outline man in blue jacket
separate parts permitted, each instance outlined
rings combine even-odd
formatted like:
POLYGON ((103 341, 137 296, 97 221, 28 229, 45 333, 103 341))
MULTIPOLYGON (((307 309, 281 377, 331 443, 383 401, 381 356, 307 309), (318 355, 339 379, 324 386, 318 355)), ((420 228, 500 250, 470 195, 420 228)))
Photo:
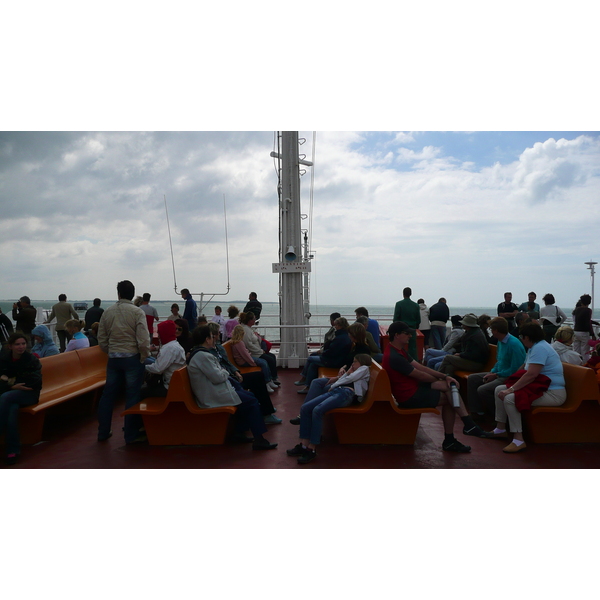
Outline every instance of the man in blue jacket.
POLYGON ((184 312, 183 319, 187 320, 190 334, 194 329, 197 325, 197 305, 189 291, 189 289, 185 288, 181 290, 181 295, 185 302, 185 307, 184 312))
POLYGON ((498 340, 497 349, 497 361, 490 373, 476 373, 469 375, 467 382, 468 396, 468 403, 470 411, 481 416, 487 412, 494 414, 495 401, 494 396, 494 389, 504 383, 508 377, 517 371, 525 363, 526 351, 521 341, 509 333, 508 321, 502 317, 495 317, 490 324, 492 335, 498 340))

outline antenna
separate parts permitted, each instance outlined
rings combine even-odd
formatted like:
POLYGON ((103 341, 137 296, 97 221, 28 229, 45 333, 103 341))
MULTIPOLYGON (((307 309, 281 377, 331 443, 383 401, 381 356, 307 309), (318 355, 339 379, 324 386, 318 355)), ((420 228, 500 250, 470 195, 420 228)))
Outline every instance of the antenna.
POLYGON ((174 282, 174 289, 175 293, 179 293, 177 291, 176 277, 174 259, 173 249, 172 242, 170 227, 168 212, 167 206, 166 195, 164 195, 164 200, 168 231, 169 239, 171 255, 173 272, 174 282))

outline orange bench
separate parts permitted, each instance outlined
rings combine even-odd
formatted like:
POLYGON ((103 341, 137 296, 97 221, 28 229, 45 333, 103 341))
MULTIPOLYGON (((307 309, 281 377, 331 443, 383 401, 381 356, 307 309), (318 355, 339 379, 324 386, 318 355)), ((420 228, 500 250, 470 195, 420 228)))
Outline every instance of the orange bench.
POLYGON ((241 367, 237 365, 234 359, 232 348, 232 345, 230 339, 223 344, 223 348, 226 350, 228 358, 231 364, 238 368, 242 374, 254 372, 261 371, 260 367, 257 366, 253 367, 241 367))
POLYGON ((170 382, 167 397, 149 397, 121 414, 136 414, 141 415, 150 445, 216 445, 224 443, 228 430, 230 418, 236 411, 236 406, 227 406, 215 408, 202 408, 197 405, 192 392, 186 365, 174 372, 170 382))
MULTIPOLYGON (((107 356, 99 347, 95 346, 39 359, 42 366, 42 388, 39 401, 37 404, 20 409, 19 425, 21 441, 26 444, 32 444, 41 442, 46 410, 75 399, 81 400, 78 404, 75 412, 80 413, 82 408, 87 411, 91 410, 97 401, 105 384, 107 356), (86 404, 86 399, 92 401, 86 404)), ((71 410, 76 406, 70 406, 71 410)))
MULTIPOLYGON (((416 334, 417 356, 419 360, 423 360, 424 354, 424 336, 421 331, 417 329, 416 334)), ((380 346, 383 353, 389 344, 389 336, 387 333, 380 335, 380 346)))
POLYGON ((533 407, 530 411, 522 412, 529 438, 535 443, 600 443, 600 393, 594 371, 590 368, 563 363, 567 394, 567 398, 564 404, 558 407, 533 407))
MULTIPOLYGON (((334 409, 328 413, 332 416, 338 439, 339 444, 414 444, 418 430, 421 414, 426 413, 440 414, 436 408, 410 409, 401 409, 392 395, 388 374, 379 363, 373 361, 370 368, 371 373, 368 390, 365 398, 361 404, 347 407, 334 409)), ((336 376, 338 370, 322 368, 318 370, 320 376, 336 376)))

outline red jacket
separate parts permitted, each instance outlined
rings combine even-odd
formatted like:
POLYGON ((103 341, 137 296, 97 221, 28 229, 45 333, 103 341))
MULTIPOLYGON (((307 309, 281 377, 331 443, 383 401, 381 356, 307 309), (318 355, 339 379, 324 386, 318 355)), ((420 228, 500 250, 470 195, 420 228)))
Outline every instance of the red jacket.
MULTIPOLYGON (((547 376, 540 374, 531 382, 525 387, 515 391, 515 407, 521 412, 524 410, 530 410, 533 402, 544 394, 548 390, 551 380, 547 376)), ((506 379, 505 385, 509 388, 515 384, 527 371, 523 369, 522 368, 506 379)))

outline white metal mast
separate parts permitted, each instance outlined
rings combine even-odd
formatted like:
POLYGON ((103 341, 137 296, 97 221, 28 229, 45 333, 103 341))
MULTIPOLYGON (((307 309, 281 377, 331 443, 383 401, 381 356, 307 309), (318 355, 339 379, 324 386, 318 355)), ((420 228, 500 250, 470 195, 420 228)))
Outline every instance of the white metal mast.
POLYGON ((301 328, 289 328, 285 326, 300 326, 309 324, 304 305, 303 274, 310 271, 310 263, 302 249, 301 215, 300 204, 300 174, 299 165, 313 166, 311 162, 300 159, 298 132, 281 132, 281 154, 273 152, 271 156, 280 159, 280 177, 281 185, 279 197, 280 235, 279 263, 273 263, 273 273, 279 273, 280 282, 280 325, 284 326, 280 332, 281 345, 279 356, 280 366, 295 368, 303 364, 307 356, 306 329, 301 328))

